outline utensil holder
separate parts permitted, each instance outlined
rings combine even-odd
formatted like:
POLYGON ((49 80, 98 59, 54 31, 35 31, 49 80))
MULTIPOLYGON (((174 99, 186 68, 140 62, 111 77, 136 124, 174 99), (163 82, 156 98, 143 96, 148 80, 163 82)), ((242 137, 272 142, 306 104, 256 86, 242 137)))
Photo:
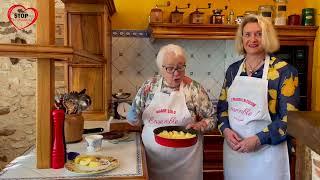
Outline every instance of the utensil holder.
POLYGON ((65 135, 65 139, 66 143, 74 143, 78 142, 82 140, 83 131, 84 127, 84 119, 82 115, 83 114, 66 114, 65 117, 64 129, 65 135))

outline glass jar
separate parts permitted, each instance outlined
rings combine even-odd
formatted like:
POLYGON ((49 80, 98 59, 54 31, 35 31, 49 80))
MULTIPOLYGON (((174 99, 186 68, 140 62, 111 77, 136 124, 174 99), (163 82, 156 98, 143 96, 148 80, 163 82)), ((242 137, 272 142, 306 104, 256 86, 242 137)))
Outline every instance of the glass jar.
POLYGON ((274 0, 275 2, 275 17, 274 24, 277 25, 286 25, 287 23, 287 0, 274 0))
POLYGON ((263 5, 259 6, 259 15, 263 16, 264 17, 270 21, 272 24, 273 20, 273 6, 271 5, 263 5))

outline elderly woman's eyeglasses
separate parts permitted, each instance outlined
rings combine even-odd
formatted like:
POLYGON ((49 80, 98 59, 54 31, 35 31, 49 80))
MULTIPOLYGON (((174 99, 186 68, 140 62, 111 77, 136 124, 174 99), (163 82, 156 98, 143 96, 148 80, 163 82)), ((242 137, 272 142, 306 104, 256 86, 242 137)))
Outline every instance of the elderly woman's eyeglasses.
POLYGON ((173 74, 175 71, 182 72, 186 69, 186 65, 172 66, 166 66, 164 65, 161 67, 165 68, 166 72, 170 74, 173 74))

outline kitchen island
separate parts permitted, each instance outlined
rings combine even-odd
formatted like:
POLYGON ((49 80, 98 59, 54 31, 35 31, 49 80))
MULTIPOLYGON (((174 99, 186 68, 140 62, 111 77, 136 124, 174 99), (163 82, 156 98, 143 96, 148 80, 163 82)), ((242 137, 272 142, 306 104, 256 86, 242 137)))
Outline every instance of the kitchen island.
MULTIPOLYGON (((0 174, 0 179, 127 179, 137 180, 140 179, 148 179, 146 167, 145 153, 140 136, 140 132, 131 132, 129 135, 129 140, 117 143, 112 143, 106 140, 103 140, 102 145, 102 150, 94 153, 96 155, 110 156, 119 160, 120 166, 113 170, 107 172, 96 174, 79 174, 69 171, 65 168, 57 169, 36 169, 36 151, 34 147, 23 155, 18 157, 10 163, 8 165, 0 174)), ((67 152, 78 152, 82 154, 86 154, 86 143, 84 139, 80 143, 67 144, 67 152)), ((106 132, 109 129, 106 121, 85 121, 85 128, 89 128, 104 127, 106 132)))

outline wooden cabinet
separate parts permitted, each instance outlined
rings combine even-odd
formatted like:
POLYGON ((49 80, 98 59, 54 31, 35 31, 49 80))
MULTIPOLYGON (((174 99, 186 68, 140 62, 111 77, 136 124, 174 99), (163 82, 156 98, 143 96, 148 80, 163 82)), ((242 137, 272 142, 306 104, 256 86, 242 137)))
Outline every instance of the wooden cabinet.
POLYGON ((203 149, 204 147, 203 158, 203 172, 204 180, 209 180, 213 179, 218 180, 223 180, 223 143, 224 139, 216 129, 215 131, 208 133, 204 135, 204 144, 203 149))
POLYGON ((85 54, 88 56, 93 56, 101 60, 100 63, 85 63, 91 60, 85 57, 75 56, 72 60, 72 62, 68 64, 68 91, 78 91, 86 88, 88 94, 92 99, 92 105, 84 114, 85 120, 103 120, 107 119, 109 106, 111 105, 111 26, 111 16, 115 11, 113 0, 100 0, 96 1, 82 0, 62 0, 65 4, 66 18, 66 25, 65 45, 72 46, 74 50, 85 54))
MULTIPOLYGON (((223 170, 223 145, 224 139, 216 129, 215 131, 208 133, 204 135, 204 144, 203 149, 204 147, 203 158, 203 174, 204 180, 211 180, 213 179, 218 180, 222 180, 224 179, 223 170)), ((290 166, 291 180, 295 180, 296 153, 291 153, 289 156, 290 166)), ((294 148, 295 146, 295 140, 292 141, 294 148)))

